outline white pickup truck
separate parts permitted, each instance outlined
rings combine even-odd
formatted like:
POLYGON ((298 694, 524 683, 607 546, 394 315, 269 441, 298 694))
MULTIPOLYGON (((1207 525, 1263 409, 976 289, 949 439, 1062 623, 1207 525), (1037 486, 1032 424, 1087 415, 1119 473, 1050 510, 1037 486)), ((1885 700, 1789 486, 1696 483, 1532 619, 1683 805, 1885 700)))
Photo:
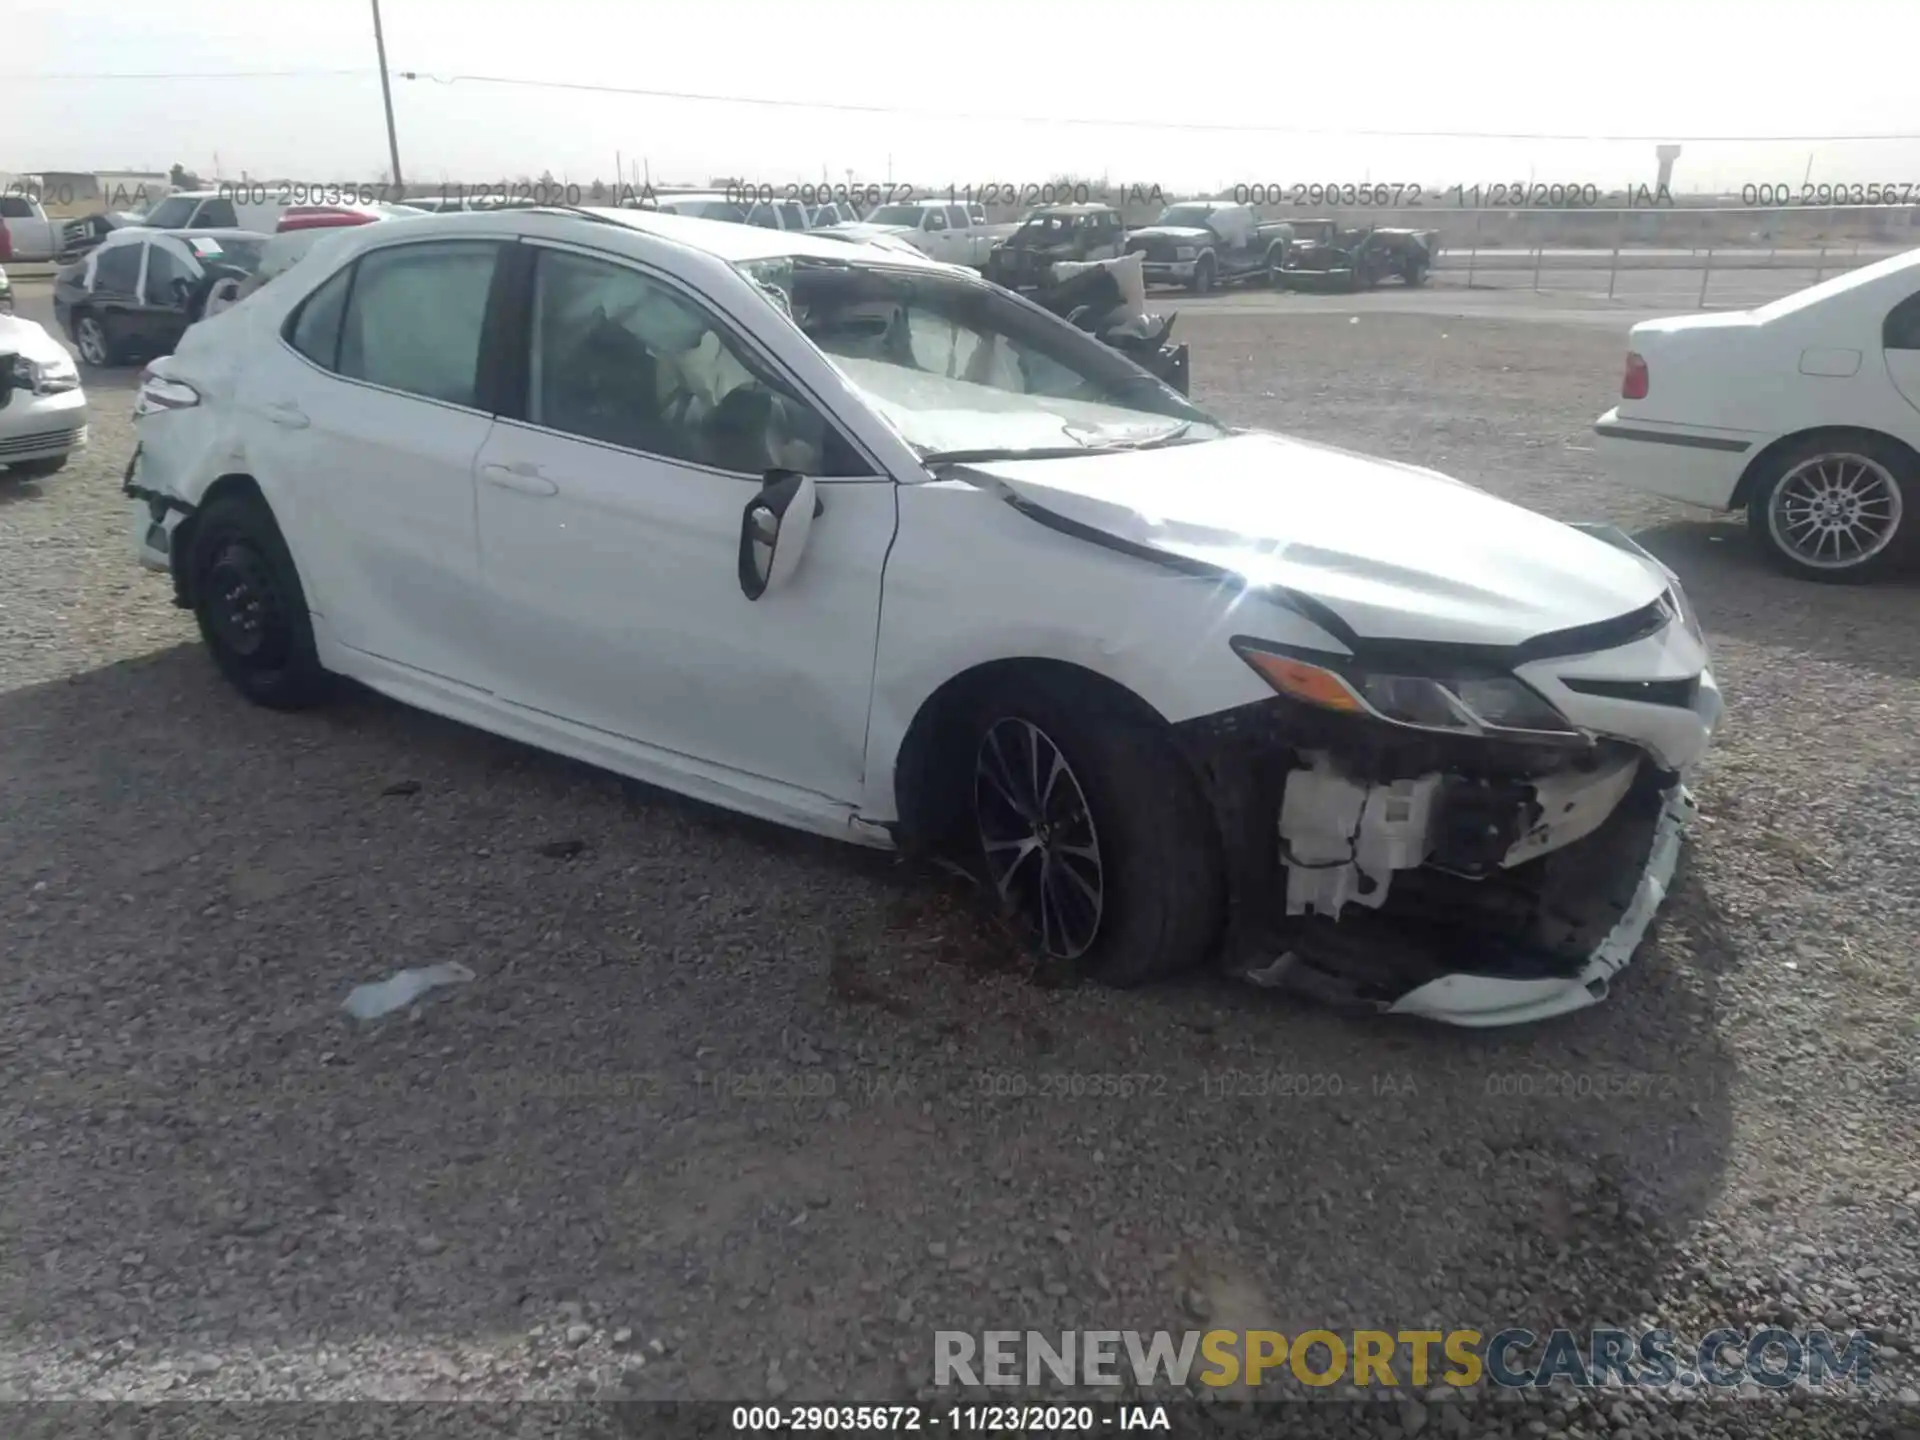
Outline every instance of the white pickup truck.
POLYGON ((39 201, 19 192, 0 193, 0 261, 35 262, 56 260, 65 250, 65 222, 47 216, 39 201))
POLYGON ((833 231, 855 239, 870 239, 878 235, 895 235, 935 260, 985 270, 993 244, 1015 231, 1015 224, 988 224, 982 207, 955 202, 928 201, 881 204, 858 223, 827 227, 833 231))

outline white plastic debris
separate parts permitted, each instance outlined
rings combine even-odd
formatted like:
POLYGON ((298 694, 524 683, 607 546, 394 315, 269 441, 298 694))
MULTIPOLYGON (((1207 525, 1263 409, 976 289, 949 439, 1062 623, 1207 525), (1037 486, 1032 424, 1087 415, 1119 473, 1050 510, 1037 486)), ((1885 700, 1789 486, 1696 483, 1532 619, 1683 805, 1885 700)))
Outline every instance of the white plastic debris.
POLYGON ((343 1003, 343 1008, 358 1020, 370 1020, 402 1008, 430 989, 474 980, 475 974, 470 968, 457 961, 448 961, 429 966, 401 970, 384 980, 355 987, 343 1003))

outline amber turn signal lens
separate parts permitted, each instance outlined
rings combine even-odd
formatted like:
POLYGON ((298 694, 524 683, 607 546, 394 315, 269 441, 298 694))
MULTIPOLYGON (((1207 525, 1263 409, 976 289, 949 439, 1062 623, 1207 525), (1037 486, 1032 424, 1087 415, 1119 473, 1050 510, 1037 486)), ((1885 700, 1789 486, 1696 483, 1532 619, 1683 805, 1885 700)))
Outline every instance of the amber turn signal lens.
POLYGON ((1343 679, 1333 672, 1291 657, 1247 648, 1239 652, 1244 660, 1266 679, 1278 692, 1319 707, 1342 712, 1363 712, 1365 706, 1343 679))

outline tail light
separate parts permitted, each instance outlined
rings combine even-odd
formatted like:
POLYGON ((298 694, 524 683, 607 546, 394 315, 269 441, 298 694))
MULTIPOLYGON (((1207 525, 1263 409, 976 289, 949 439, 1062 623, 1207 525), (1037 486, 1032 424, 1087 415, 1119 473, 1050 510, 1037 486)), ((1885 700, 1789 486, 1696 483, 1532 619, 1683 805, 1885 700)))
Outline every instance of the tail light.
POLYGON ((188 383, 158 375, 150 368, 142 372, 140 388, 135 398, 134 415, 136 419, 163 411, 189 408, 199 405, 201 398, 199 392, 188 383))
POLYGON ((1628 352, 1621 390, 1622 399, 1636 400, 1645 399, 1649 392, 1649 372, 1645 359, 1636 352, 1628 352))
POLYGON ((370 223, 381 218, 378 214, 364 210, 325 206, 294 206, 285 211, 276 225, 276 233, 319 228, 330 228, 370 223))
POLYGON ((10 233, 4 222, 0 220, 0 264, 12 260, 12 242, 10 233))

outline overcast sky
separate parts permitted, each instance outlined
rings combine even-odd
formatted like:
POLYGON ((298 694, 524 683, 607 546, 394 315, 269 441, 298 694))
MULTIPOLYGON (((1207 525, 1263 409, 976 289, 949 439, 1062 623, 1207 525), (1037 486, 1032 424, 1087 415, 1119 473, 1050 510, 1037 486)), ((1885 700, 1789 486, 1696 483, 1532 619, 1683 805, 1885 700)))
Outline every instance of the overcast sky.
MULTIPOLYGON (((1888 60, 1920 33, 1915 0, 1823 0, 1815 7, 1691 0, 1441 0, 1332 3, 1002 0, 697 0, 684 4, 550 0, 505 8, 462 0, 383 0, 389 66, 439 77, 394 83, 396 116, 405 178, 478 182, 550 172, 567 180, 613 179, 616 154, 657 181, 700 182, 724 172, 755 180, 898 179, 937 185, 1036 180, 1063 173, 1204 187, 1234 183, 1584 181, 1613 186, 1653 179, 1652 143, 1438 138, 1434 132, 1690 136, 1920 132, 1912 67, 1888 60), (465 75, 903 108, 888 115, 506 86, 465 75), (1426 138, 1354 135, 1354 130, 1409 131, 1426 138)), ((203 174, 325 180, 378 178, 388 158, 367 0, 10 0, 0 71, 0 171, 162 169, 176 160, 203 174), (356 71, 259 79, 89 79, 80 75, 239 71, 356 71)), ((1744 145, 1687 140, 1675 188, 1735 188, 1748 181, 1845 181, 1920 184, 1920 142, 1744 145)))

